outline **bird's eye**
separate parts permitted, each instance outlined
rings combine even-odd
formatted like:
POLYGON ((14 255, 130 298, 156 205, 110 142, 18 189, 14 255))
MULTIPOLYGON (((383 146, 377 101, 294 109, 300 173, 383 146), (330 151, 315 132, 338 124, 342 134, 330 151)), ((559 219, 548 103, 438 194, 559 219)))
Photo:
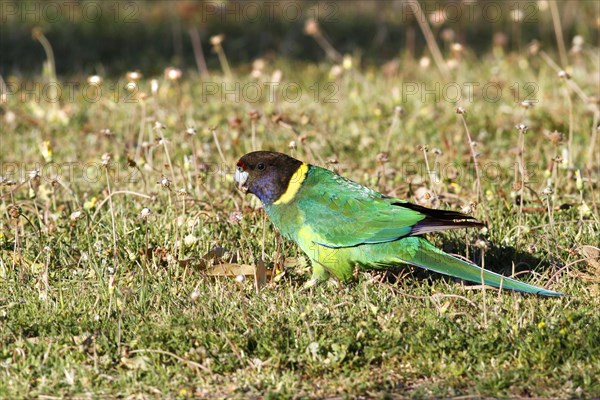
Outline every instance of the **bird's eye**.
POLYGON ((263 170, 265 169, 265 165, 263 163, 259 163, 258 165, 257 163, 257 169, 259 170, 263 170))

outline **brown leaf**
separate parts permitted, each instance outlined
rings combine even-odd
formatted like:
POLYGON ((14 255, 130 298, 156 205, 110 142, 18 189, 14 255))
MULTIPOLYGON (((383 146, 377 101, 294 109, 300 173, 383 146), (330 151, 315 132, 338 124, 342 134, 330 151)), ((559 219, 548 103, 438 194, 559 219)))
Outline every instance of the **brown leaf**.
POLYGON ((207 269, 207 275, 212 276, 231 276, 233 277, 241 275, 250 276, 254 276, 254 266, 248 264, 226 263, 222 263, 224 264, 219 264, 207 269))
POLYGON ((228 249, 220 246, 215 246, 200 259, 199 264, 202 268, 206 268, 210 265, 210 261, 213 261, 213 263, 224 261, 233 263, 237 263, 237 257, 234 253, 229 253, 228 249))
POLYGON ((589 265, 599 273, 600 273, 600 250, 598 247, 587 245, 581 247, 581 252, 584 257, 589 265))
POLYGON ((259 259, 258 263, 255 269, 255 275, 254 273, 255 283, 255 287, 257 294, 261 288, 262 287, 266 284, 267 280, 267 270, 265 266, 263 259, 259 259))

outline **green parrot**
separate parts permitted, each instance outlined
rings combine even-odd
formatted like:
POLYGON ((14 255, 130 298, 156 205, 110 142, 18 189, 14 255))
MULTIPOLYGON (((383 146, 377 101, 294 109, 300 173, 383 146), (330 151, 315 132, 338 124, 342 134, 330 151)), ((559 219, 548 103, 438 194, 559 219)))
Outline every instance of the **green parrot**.
POLYGON ((484 225, 472 217, 458 212, 427 208, 382 194, 338 175, 330 170, 307 164, 282 153, 266 151, 255 151, 245 155, 236 163, 235 180, 240 186, 260 199, 270 220, 283 236, 296 242, 311 260, 313 272, 308 287, 327 280, 332 276, 343 282, 352 280, 356 266, 362 270, 386 268, 401 264, 409 264, 465 280, 518 291, 548 296, 558 296, 563 294, 528 284, 482 269, 476 265, 444 253, 420 235, 437 231, 469 227, 479 227, 484 225))

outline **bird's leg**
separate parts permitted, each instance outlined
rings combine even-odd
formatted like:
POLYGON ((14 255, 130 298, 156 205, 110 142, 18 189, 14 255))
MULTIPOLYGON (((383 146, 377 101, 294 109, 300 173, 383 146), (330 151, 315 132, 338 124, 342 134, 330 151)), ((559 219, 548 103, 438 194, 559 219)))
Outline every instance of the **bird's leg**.
POLYGON ((319 284, 328 280, 330 275, 328 270, 321 264, 312 259, 312 269, 313 273, 312 274, 311 279, 304 284, 304 289, 308 289, 316 286, 319 284))

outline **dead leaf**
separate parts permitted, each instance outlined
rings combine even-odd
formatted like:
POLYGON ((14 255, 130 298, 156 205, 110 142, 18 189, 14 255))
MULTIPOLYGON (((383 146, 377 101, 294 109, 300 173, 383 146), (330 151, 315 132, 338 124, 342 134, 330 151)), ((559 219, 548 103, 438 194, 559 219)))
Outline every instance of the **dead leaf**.
POLYGON ((596 282, 600 282, 600 250, 598 247, 587 245, 585 245, 580 248, 580 251, 590 268, 589 273, 580 271, 578 273, 581 278, 587 281, 596 282))
POLYGON ((147 370, 149 362, 150 362, 149 358, 143 355, 138 355, 131 358, 125 357, 121 357, 121 364, 129 369, 136 370, 138 369, 143 370, 147 370))
POLYGON ((258 263, 255 269, 255 275, 254 273, 255 283, 255 287, 257 294, 261 288, 262 287, 266 284, 267 280, 267 270, 265 266, 263 259, 259 259, 258 263))
POLYGON ((600 273, 600 248, 588 245, 584 245, 581 249, 581 252, 584 257, 589 265, 600 273))
POLYGON ((229 263, 237 263, 237 256, 233 253, 229 252, 229 250, 223 247, 219 246, 215 246, 201 258, 199 263, 200 267, 205 268, 210 264, 210 261, 216 262, 225 261, 229 263))
POLYGON ((207 275, 212 276, 230 276, 235 277, 240 275, 249 276, 254 276, 254 266, 246 264, 228 263, 222 263, 224 264, 219 264, 207 269, 207 275))
POLYGON ((296 257, 287 257, 289 258, 285 258, 283 265, 285 269, 290 268, 294 268, 294 267, 298 268, 302 268, 307 267, 308 264, 306 258, 302 257, 294 258, 296 257))

